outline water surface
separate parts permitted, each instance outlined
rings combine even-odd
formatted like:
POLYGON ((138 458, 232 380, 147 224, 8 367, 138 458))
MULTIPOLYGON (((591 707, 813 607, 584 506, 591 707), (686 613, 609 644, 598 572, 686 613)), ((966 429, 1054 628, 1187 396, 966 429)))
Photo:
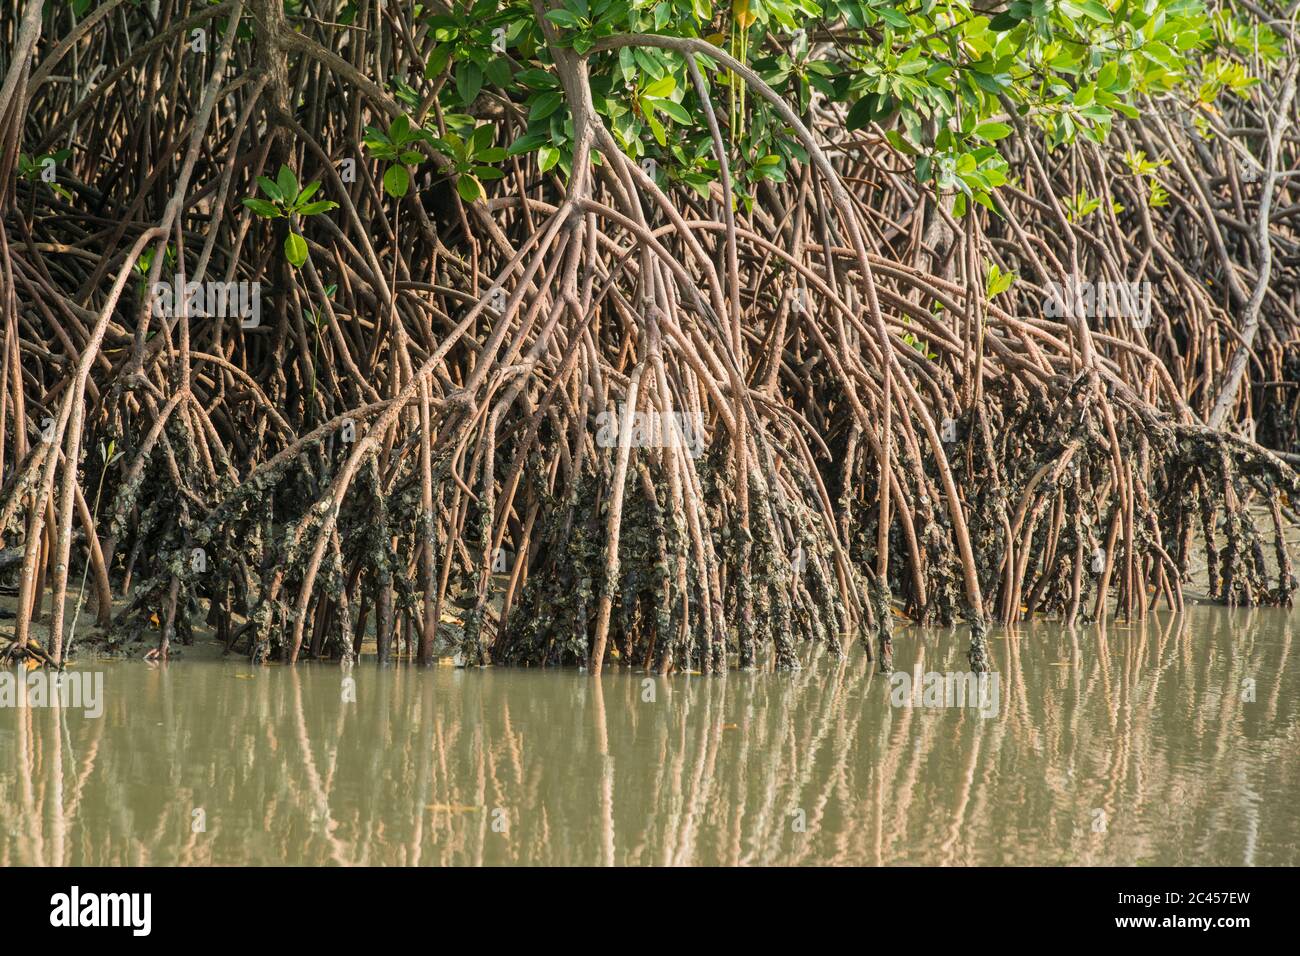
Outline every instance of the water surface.
MULTIPOLYGON (((893 707, 889 683, 855 646, 844 661, 817 655, 798 674, 732 673, 720 677, 608 674, 598 681, 571 671, 380 668, 364 661, 353 670, 355 701, 334 664, 252 667, 244 662, 80 663, 78 669, 104 671, 104 713, 96 720, 75 709, 0 709, 0 864, 933 864, 1300 865, 1300 674, 1292 637, 1298 614, 1191 607, 1182 617, 1161 612, 1144 623, 1067 631, 1045 622, 992 633, 993 659, 999 678, 998 714, 984 719, 974 709, 893 707)), ((905 629, 898 636, 895 660, 899 670, 954 671, 964 667, 965 632, 905 629)))

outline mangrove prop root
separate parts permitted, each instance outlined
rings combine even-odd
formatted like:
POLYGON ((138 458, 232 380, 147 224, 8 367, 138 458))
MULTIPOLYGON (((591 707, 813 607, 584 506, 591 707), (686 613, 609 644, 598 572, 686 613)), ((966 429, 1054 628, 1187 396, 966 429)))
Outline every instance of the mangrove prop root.
MULTIPOLYGON (((970 668, 988 670, 987 629, 1043 612, 1072 622, 1111 613, 1140 618, 1161 600, 1180 608, 1198 547, 1208 558, 1211 596, 1227 604, 1290 604, 1296 584, 1283 536, 1297 499, 1300 203, 1295 141, 1259 90, 1238 96, 1224 125, 1272 130, 1261 150, 1269 175, 1243 187, 1234 149, 1169 120, 1168 103, 1116 127, 1111 145, 1082 142, 1052 156, 1017 116, 1005 151, 1023 175, 963 221, 899 172, 905 159, 879 134, 846 139, 837 109, 794 110, 749 67, 699 39, 615 35, 579 55, 542 19, 575 143, 566 180, 542 169, 538 152, 509 157, 473 200, 447 186, 455 170, 425 141, 410 191, 389 195, 382 166, 359 149, 360 129, 402 116, 444 137, 448 119, 430 106, 446 76, 425 77, 428 36, 399 5, 363 5, 364 29, 348 30, 328 16, 287 20, 278 0, 201 4, 164 0, 156 24, 133 5, 105 4, 78 25, 65 9, 0 13, 0 36, 17 38, 5 77, 0 140, 35 156, 72 141, 54 190, 38 176, 6 176, 0 192, 0 543, 18 600, 14 638, 1 654, 58 665, 73 639, 63 611, 71 571, 92 561, 104 644, 154 643, 163 659, 206 618, 226 645, 259 661, 331 655, 347 666, 371 629, 381 658, 454 652, 465 662, 713 672, 731 665, 795 668, 808 642, 843 653, 854 637, 890 671, 895 618, 970 626, 970 668), (630 160, 593 107, 588 56, 650 46, 684 58, 708 115, 721 182, 703 196, 630 160), (725 111, 713 110, 706 69, 783 123, 808 157, 733 210, 725 111), (1149 324, 1043 314, 1048 292, 1080 274, 1155 288, 1149 324), (338 206, 326 213, 264 220, 241 201, 284 166, 338 206), (173 310, 155 310, 154 285, 180 278, 234 297, 257 288, 258 320, 180 295, 173 310), (1124 152, 1179 156, 1156 173, 1172 204, 1148 205, 1149 175, 1125 175, 1124 152), (1056 197, 1104 191, 1116 201, 1084 222, 1064 214, 1056 197), (1019 277, 1006 295, 987 295, 982 263, 1019 277), (416 94, 399 99, 376 77, 407 76, 416 94), (212 48, 192 57, 184 43, 202 27, 212 48), (43 613, 53 637, 38 647, 32 626, 43 613)), ((506 97, 484 94, 473 109, 493 121, 491 148, 506 147, 526 129, 526 112, 506 97)))

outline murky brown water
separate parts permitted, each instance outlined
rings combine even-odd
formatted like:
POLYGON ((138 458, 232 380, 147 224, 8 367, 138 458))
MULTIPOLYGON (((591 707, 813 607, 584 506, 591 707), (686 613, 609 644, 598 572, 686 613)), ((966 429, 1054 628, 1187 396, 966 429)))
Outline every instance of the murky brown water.
MULTIPOLYGON (((355 702, 346 702, 340 670, 326 665, 252 668, 245 663, 177 662, 164 669, 133 662, 100 664, 104 673, 104 713, 96 720, 77 710, 0 708, 0 864, 882 864, 1299 864, 1300 854, 1300 655, 1292 647, 1299 615, 1192 607, 1183 618, 1161 613, 1142 625, 1070 633, 1045 623, 993 634, 999 684, 998 715, 984 718, 971 709, 892 706, 889 679, 874 673, 856 646, 846 661, 815 660, 796 675, 732 673, 720 678, 610 674, 598 682, 573 672, 355 667, 355 702)), ((906 630, 897 641, 899 670, 948 671, 964 666, 965 633, 906 630)))

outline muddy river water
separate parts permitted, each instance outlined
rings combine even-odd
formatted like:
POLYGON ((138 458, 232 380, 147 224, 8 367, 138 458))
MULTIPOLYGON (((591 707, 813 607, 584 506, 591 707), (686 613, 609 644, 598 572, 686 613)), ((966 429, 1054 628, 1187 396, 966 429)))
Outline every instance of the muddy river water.
MULTIPOLYGON (((1300 656, 1294 640, 1300 613, 1190 607, 1182 616, 1159 612, 1145 622, 1065 630, 1046 622, 991 632, 995 679, 963 701, 943 676, 964 669, 965 632, 902 630, 896 644, 897 676, 880 675, 855 645, 843 661, 813 654, 797 674, 732 672, 722 677, 609 673, 598 681, 574 671, 380 667, 364 659, 348 675, 332 664, 252 667, 242 661, 177 661, 167 666, 83 660, 69 670, 86 682, 102 674, 99 698, 52 706, 58 695, 0 705, 0 864, 938 864, 1295 865, 1300 863, 1300 656)), ((11 692, 25 682, 28 675, 5 671, 11 692)))

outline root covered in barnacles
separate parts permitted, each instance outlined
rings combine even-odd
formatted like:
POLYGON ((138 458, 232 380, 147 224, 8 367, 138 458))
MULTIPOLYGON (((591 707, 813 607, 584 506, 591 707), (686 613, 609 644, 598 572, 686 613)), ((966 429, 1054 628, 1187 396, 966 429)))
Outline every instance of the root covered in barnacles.
POLYGON ((1197 552, 1207 556, 1209 593, 1227 604, 1289 604, 1296 585, 1282 535, 1297 493, 1294 418, 1298 289, 1287 265, 1295 265, 1296 181, 1276 177, 1296 149, 1279 133, 1296 107, 1240 97, 1241 124, 1259 123, 1266 178, 1250 188, 1206 170, 1233 152, 1169 127, 1169 99, 1114 128, 1118 146, 1082 140, 1054 151, 1011 109, 1004 152, 1021 174, 984 209, 955 210, 952 192, 918 188, 887 114, 852 136, 836 103, 792 104, 750 64, 694 36, 607 32, 579 49, 538 3, 529 27, 565 152, 507 152, 537 115, 489 78, 464 115, 445 116, 439 98, 453 71, 426 69, 440 34, 403 11, 362 4, 363 29, 343 30, 330 17, 288 19, 280 2, 227 0, 210 6, 166 2, 157 24, 111 1, 77 24, 60 13, 3 24, 21 40, 8 64, 0 133, 37 156, 72 138, 56 191, 38 176, 5 181, 1 241, 3 545, 19 549, 13 653, 25 653, 41 620, 56 667, 75 635, 64 605, 90 600, 111 645, 147 635, 163 658, 202 627, 255 660, 333 657, 349 664, 371 633, 380 660, 455 652, 465 664, 628 666, 660 672, 796 666, 810 641, 843 653, 855 640, 889 670, 897 618, 969 627, 971 669, 988 669, 987 628, 1044 612, 1073 622, 1182 604, 1197 552), (707 134, 694 161, 705 182, 639 162, 603 106, 615 93, 591 65, 627 54, 672 63, 707 134), (733 202, 733 177, 756 166, 731 147, 741 113, 782 131, 784 177, 757 180, 746 203, 733 202), (1093 314, 1078 275, 1156 288, 1146 324, 1093 314), (1143 201, 1155 182, 1168 196, 1179 176, 1186 195, 1175 212, 1143 201), (1076 197, 1104 186, 1125 201, 1085 213, 1076 197), (193 29, 211 46, 191 62, 182 50, 193 29), (1149 168, 1161 147, 1182 137, 1188 150, 1149 168), (85 72, 88 57, 107 67, 95 82, 85 72))

